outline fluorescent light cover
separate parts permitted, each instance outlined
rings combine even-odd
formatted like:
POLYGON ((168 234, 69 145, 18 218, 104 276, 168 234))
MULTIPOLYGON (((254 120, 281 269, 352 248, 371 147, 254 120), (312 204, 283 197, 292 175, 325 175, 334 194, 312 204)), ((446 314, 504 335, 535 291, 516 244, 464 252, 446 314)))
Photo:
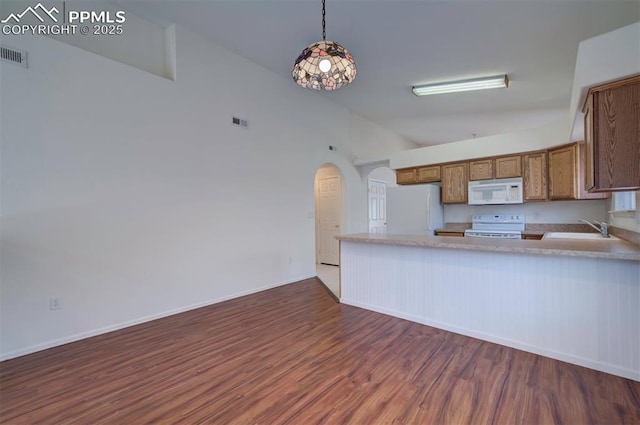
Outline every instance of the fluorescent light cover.
POLYGON ((413 86, 412 91, 416 96, 420 96, 437 94, 461 92, 497 88, 504 88, 508 87, 508 75, 502 75, 475 79, 438 83, 425 85, 413 86))

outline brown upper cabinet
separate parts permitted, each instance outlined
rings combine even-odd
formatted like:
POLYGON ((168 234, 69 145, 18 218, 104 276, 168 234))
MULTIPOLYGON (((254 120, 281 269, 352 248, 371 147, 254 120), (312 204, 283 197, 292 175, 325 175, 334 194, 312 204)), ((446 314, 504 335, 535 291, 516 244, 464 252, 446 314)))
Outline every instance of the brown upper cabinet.
POLYGON ((441 181, 441 165, 434 165, 432 166, 424 166, 400 169, 396 170, 396 181, 398 185, 407 184, 428 183, 441 181))
MULTIPOLYGON (((548 178, 547 183, 549 200, 592 199, 601 199, 609 197, 609 192, 589 193, 585 190, 584 181, 584 143, 580 142, 549 149, 547 158, 548 166, 548 178)), ((528 161, 531 166, 531 170, 538 170, 537 157, 528 161)), ((538 198, 537 188, 532 190, 535 195, 535 199, 528 200, 542 200, 538 198)), ((531 189, 525 188, 525 198, 531 194, 531 189)), ((537 171, 530 174, 535 177, 529 181, 535 181, 539 179, 536 175, 537 171)))
POLYGON ((475 160, 469 162, 469 180, 486 180, 494 178, 494 159, 483 159, 481 160, 475 160))
POLYGON ((551 148, 547 150, 507 156, 479 159, 462 162, 408 168, 396 170, 398 184, 416 184, 442 181, 442 202, 447 204, 468 202, 468 181, 478 180, 523 177, 523 197, 525 202, 534 201, 580 199, 598 199, 609 198, 611 190, 599 192, 587 192, 585 183, 587 147, 584 141, 551 148))
POLYGON ((588 93, 584 109, 585 115, 585 129, 586 159, 585 170, 587 191, 594 192, 640 189, 640 74, 633 77, 591 88, 588 93))
POLYGON ((400 169, 396 170, 396 180, 397 184, 411 184, 417 182, 417 173, 416 168, 409 168, 407 169, 400 169))
POLYGON ((548 188, 550 200, 575 199, 578 197, 577 170, 577 163, 578 159, 577 144, 573 144, 559 147, 548 150, 548 188))
POLYGON ((578 199, 603 199, 611 197, 611 192, 588 192, 586 189, 586 174, 585 170, 586 160, 586 146, 584 142, 579 142, 576 144, 577 154, 577 168, 576 172, 578 189, 578 199))
POLYGON ((461 203, 467 203, 468 199, 469 163, 465 162, 461 163, 447 164, 442 166, 442 203, 446 204, 461 203))
POLYGON ((547 199, 547 151, 541 151, 523 155, 523 170, 524 201, 542 201, 547 199))
POLYGON ((434 166, 429 166, 417 167, 417 182, 420 183, 437 182, 441 181, 441 165, 436 165, 434 166))
POLYGON ((584 165, 585 159, 585 146, 584 141, 551 149, 548 152, 548 187, 550 200, 575 199, 602 199, 610 197, 610 192, 596 192, 590 193, 585 190, 585 169, 584 165))
POLYGON ((519 177, 522 177, 521 166, 522 159, 520 155, 514 155, 502 157, 492 158, 473 160, 469 162, 469 181, 479 180, 497 179, 519 177))
POLYGON ((521 169, 522 159, 520 155, 515 155, 511 156, 500 157, 495 159, 495 178, 499 179, 504 178, 521 177, 522 173, 521 169))

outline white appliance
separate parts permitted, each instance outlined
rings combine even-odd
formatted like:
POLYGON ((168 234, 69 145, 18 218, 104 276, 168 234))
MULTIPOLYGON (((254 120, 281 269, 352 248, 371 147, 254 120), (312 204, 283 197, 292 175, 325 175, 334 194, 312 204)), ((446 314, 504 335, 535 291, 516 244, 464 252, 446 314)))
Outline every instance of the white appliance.
POLYGON ((516 178, 488 180, 470 181, 468 184, 468 204, 475 205, 510 204, 519 204, 523 203, 523 179, 520 177, 516 178))
POLYGON ((501 213, 496 214, 478 214, 472 216, 472 228, 465 231, 465 237, 479 237, 492 238, 515 239, 521 239, 521 235, 525 228, 525 214, 501 213))
POLYGON ((434 235, 434 230, 442 228, 444 223, 444 212, 440 197, 440 186, 435 184, 423 184, 419 185, 391 187, 387 188, 387 197, 386 201, 387 211, 387 234, 405 234, 434 235))

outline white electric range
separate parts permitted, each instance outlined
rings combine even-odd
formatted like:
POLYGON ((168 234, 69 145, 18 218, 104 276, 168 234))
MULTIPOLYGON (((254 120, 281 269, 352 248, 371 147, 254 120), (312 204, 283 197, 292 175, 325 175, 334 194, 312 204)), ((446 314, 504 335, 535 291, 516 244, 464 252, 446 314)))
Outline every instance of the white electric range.
POLYGON ((472 216, 472 228, 465 231, 465 237, 478 237, 493 238, 516 239, 521 239, 521 235, 525 228, 525 214, 503 213, 496 214, 480 214, 472 216))

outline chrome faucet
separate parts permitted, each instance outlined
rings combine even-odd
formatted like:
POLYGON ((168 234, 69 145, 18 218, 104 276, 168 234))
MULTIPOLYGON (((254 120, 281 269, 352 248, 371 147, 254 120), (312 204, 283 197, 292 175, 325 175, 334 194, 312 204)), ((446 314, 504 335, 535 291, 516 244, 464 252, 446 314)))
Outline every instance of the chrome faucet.
POLYGON ((608 238, 610 237, 608 233, 608 225, 606 222, 602 222, 598 223, 597 221, 591 221, 583 219, 578 220, 587 224, 596 230, 601 234, 603 238, 608 238))

